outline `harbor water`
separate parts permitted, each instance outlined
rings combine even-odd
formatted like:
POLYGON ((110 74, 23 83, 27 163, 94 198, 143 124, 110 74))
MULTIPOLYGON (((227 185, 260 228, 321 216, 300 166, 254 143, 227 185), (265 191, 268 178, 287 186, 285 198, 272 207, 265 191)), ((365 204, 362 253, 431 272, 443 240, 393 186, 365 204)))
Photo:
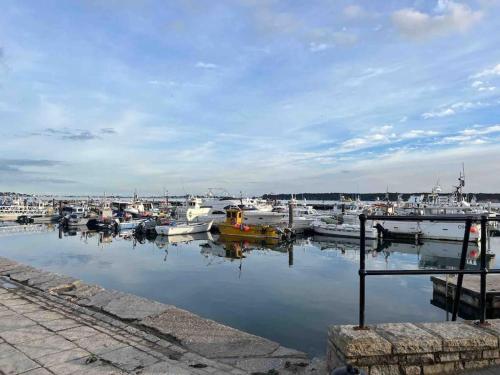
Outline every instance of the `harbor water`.
MULTIPOLYGON (((321 236, 300 238, 291 244, 269 246, 259 243, 221 241, 217 235, 201 234, 194 236, 166 237, 138 240, 130 236, 115 236, 83 230, 62 232, 55 226, 36 226, 37 230, 7 230, 0 232, 0 255, 46 270, 61 273, 109 288, 127 292, 176 306, 228 325, 278 342, 286 346, 305 351, 311 355, 323 357, 325 353, 327 326, 331 324, 357 324, 358 304, 358 279, 359 251, 358 240, 344 240, 321 236)), ((368 277, 366 311, 367 323, 397 322, 442 321, 447 320, 447 312, 431 304, 432 284, 428 276, 368 277)), ((367 269, 458 268, 461 242, 426 241, 417 245, 412 243, 368 243, 370 251, 367 256, 367 269)), ((467 267, 477 267, 479 252, 477 244, 469 244, 467 267)), ((491 238, 491 253, 496 254, 500 249, 499 238, 491 238)), ((492 257, 489 266, 496 267, 496 260, 492 257)))

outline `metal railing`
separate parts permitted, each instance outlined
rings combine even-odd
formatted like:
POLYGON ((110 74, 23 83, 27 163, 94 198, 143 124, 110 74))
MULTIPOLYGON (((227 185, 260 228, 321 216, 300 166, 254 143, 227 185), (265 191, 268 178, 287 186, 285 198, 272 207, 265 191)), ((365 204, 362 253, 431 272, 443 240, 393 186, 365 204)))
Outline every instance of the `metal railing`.
POLYGON ((488 273, 500 274, 500 269, 487 269, 486 262, 486 249, 487 223, 490 221, 500 221, 500 218, 491 218, 485 215, 461 217, 453 216, 398 216, 368 215, 362 214, 359 216, 360 224, 360 263, 359 274, 360 278, 359 293, 359 325, 356 329, 367 329, 365 325, 365 280, 366 276, 377 275, 425 275, 448 274, 457 274, 458 276, 453 303, 452 321, 456 321, 460 301, 463 279, 463 275, 468 274, 480 274, 479 324, 486 324, 486 279, 488 273), (366 220, 391 221, 417 221, 454 222, 465 222, 465 227, 459 269, 434 269, 402 270, 367 270, 365 262, 366 250, 365 241, 366 243, 366 220), (470 237, 470 232, 473 222, 480 222, 481 228, 481 234, 480 269, 470 270, 465 269, 466 256, 470 237))

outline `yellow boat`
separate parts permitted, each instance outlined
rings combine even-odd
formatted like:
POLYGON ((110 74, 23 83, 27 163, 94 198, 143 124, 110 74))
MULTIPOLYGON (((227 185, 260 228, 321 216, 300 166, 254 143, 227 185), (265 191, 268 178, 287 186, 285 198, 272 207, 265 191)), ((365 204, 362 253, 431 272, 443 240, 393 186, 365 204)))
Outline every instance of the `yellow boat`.
POLYGON ((279 240, 283 239, 284 234, 282 229, 267 225, 250 225, 244 224, 243 217, 243 211, 238 209, 228 209, 225 222, 218 225, 218 228, 222 236, 230 236, 240 238, 267 239, 272 239, 279 240))

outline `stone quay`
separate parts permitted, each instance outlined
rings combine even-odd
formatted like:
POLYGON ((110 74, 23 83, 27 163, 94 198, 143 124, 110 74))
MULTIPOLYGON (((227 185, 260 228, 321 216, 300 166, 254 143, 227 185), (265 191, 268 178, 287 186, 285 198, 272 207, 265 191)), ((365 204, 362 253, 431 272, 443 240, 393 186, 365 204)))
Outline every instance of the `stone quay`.
POLYGON ((273 341, 244 332, 198 316, 188 311, 133 295, 88 284, 70 277, 43 271, 0 257, 0 374, 54 375, 135 374, 235 374, 325 374, 325 362, 318 359, 310 360, 305 353, 285 347, 273 341))

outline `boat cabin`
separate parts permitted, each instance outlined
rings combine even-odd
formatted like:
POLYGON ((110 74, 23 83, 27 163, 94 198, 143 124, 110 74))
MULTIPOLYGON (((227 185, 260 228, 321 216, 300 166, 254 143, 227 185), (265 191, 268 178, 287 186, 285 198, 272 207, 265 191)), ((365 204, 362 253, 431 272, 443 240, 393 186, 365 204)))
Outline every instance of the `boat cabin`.
POLYGON ((238 209, 228 209, 226 212, 226 223, 233 225, 238 224, 242 224, 243 222, 243 211, 238 209))

